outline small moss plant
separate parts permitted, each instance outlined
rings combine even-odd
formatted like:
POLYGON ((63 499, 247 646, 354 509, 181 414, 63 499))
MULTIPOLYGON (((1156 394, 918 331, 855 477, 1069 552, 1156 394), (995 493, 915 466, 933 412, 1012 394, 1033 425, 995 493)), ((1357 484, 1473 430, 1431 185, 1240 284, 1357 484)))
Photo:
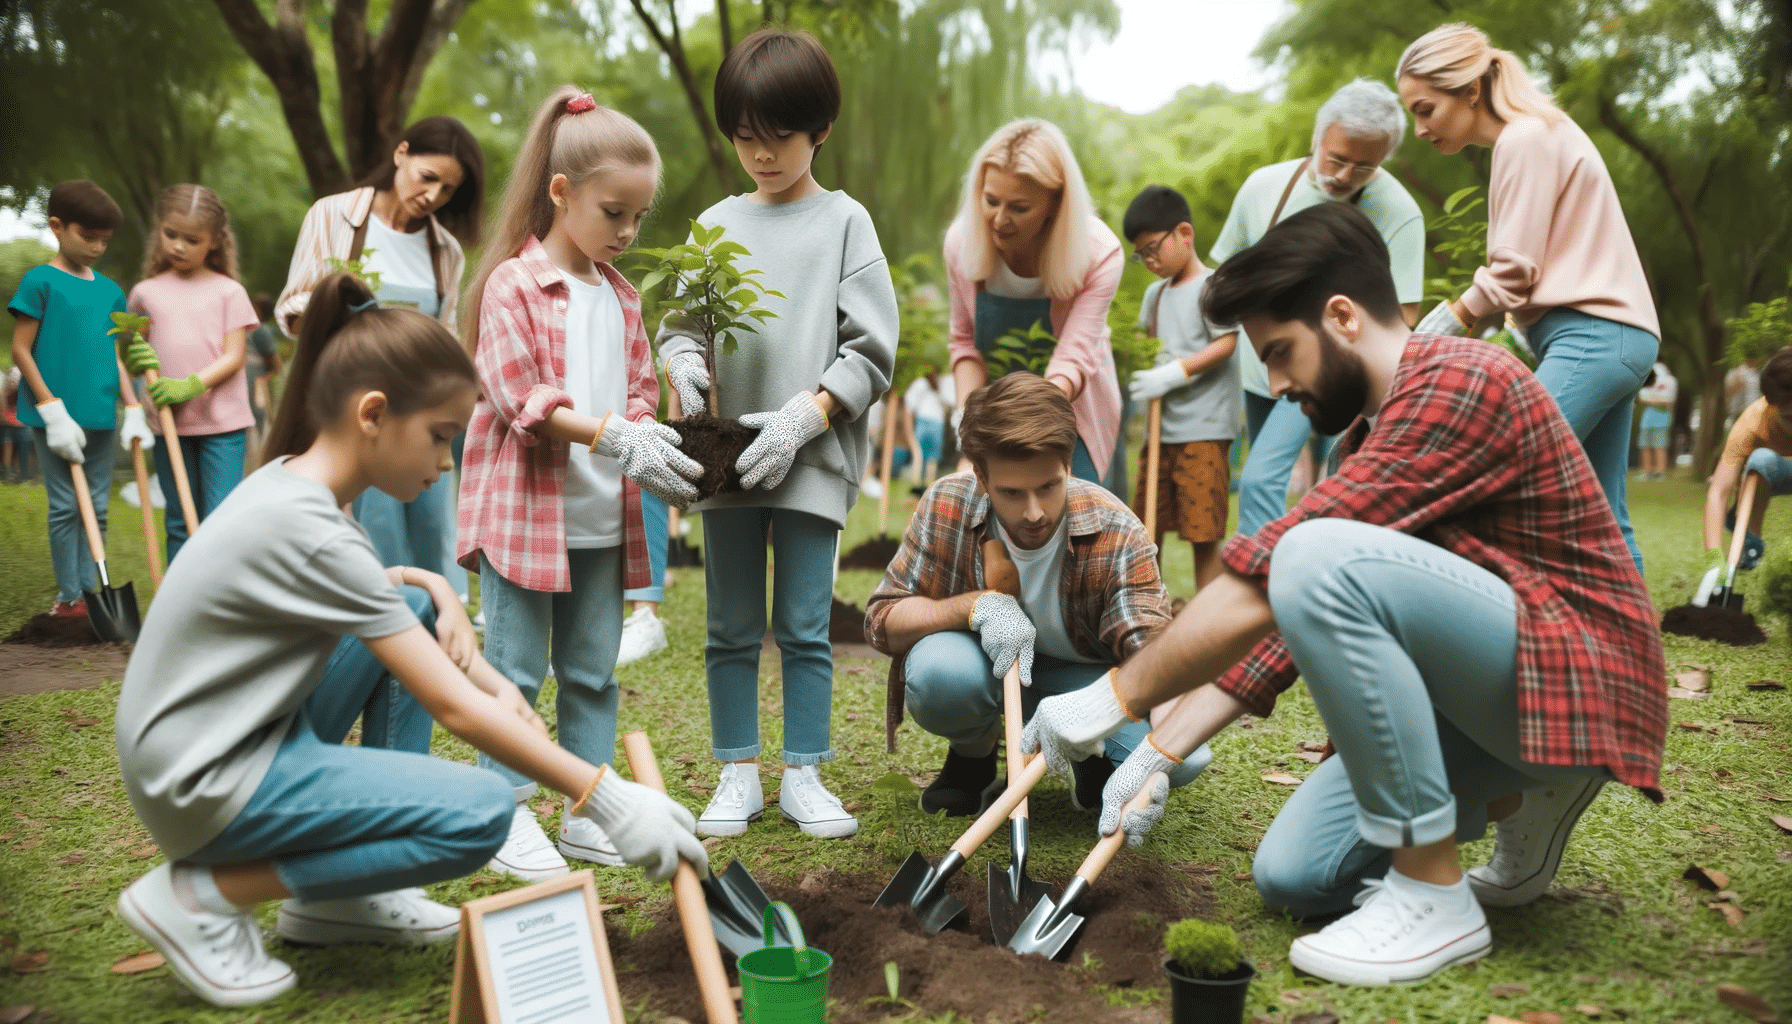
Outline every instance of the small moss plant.
POLYGON ((1242 959, 1240 944, 1233 930, 1227 925, 1190 918, 1175 922, 1165 932, 1165 948, 1171 960, 1191 977, 1213 980, 1223 978, 1236 971, 1242 959))

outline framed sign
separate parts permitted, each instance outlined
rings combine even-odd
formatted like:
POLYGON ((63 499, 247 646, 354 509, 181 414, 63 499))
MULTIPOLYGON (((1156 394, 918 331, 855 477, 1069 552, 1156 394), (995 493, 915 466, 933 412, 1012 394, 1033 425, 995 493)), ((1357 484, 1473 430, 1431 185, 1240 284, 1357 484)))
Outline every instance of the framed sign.
POLYGON ((584 871, 463 904, 451 1006, 450 1024, 624 1024, 621 999, 602 923, 592 871, 584 871))

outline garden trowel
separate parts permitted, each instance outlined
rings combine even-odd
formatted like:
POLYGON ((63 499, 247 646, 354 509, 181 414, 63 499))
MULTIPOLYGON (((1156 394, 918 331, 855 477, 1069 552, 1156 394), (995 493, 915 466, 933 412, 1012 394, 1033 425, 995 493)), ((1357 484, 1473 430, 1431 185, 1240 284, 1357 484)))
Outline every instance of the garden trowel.
POLYGON ((112 587, 107 568, 106 551, 99 529, 83 466, 79 463, 67 463, 92 556, 96 563, 99 579, 99 591, 84 591, 84 598, 90 623, 99 639, 106 642, 136 641, 140 631, 140 617, 133 586, 129 583, 119 587, 112 587))
MULTIPOLYGON (((1049 885, 1026 877, 1029 842, 1028 801, 1022 800, 1010 817, 1011 856, 1006 870, 992 862, 988 867, 988 887, 992 937, 996 945, 1006 945, 1030 907, 1049 893, 1049 885)), ((1027 762, 1019 750, 1024 717, 1018 659, 1004 675, 1004 723, 1007 766, 1011 773, 1027 762)), ((981 548, 985 588, 1019 598, 1021 587, 1018 570, 1001 538, 993 538, 983 542, 981 548)))

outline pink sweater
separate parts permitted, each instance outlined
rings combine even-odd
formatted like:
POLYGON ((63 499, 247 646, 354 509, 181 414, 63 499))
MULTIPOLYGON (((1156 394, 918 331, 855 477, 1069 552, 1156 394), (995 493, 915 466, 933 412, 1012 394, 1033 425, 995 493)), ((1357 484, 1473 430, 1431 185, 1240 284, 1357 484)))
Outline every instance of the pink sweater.
POLYGON ((1529 326, 1554 307, 1567 306, 1597 317, 1632 325, 1660 337, 1659 320, 1639 256, 1606 165, 1587 134, 1566 115, 1554 126, 1532 117, 1515 118, 1501 133, 1493 149, 1487 244, 1488 262, 1459 301, 1475 318, 1499 311, 1510 312, 1520 326, 1529 326))
MULTIPOLYGON (((1108 313, 1124 268, 1120 242, 1111 229, 1097 219, 1090 227, 1094 253, 1080 290, 1069 300, 1052 299, 1050 310, 1052 331, 1058 340, 1045 376, 1063 376, 1081 390, 1072 401, 1079 436, 1084 442, 1098 473, 1105 476, 1117 443, 1122 405, 1108 327, 1108 313)), ((956 223, 948 231, 944 246, 951 306, 949 338, 950 361, 954 366, 963 359, 984 360, 975 345, 975 306, 984 282, 970 280, 963 268, 960 253, 960 234, 956 223)))

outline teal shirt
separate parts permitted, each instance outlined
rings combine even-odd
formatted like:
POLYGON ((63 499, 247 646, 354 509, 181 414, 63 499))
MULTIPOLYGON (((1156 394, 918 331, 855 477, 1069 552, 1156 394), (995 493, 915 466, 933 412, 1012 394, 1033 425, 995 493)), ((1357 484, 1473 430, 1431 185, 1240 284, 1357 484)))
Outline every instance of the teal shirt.
MULTIPOLYGON (((111 430, 118 427, 119 377, 110 313, 127 311, 126 295, 114 281, 94 270, 92 280, 84 280, 47 264, 35 267, 24 276, 8 307, 15 317, 28 317, 39 322, 31 353, 47 386, 81 428, 111 430)), ((27 427, 45 426, 28 387, 17 408, 18 419, 27 427)))

